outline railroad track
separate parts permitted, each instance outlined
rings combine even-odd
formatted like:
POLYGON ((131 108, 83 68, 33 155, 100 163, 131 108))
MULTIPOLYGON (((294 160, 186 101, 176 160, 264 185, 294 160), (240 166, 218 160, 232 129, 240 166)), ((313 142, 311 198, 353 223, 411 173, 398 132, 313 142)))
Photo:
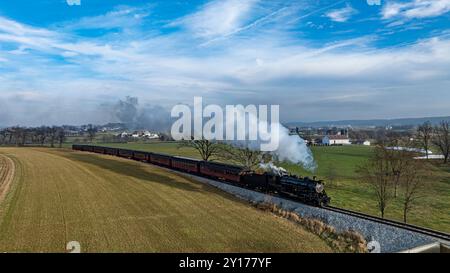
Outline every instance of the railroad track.
POLYGON ((384 224, 395 227, 407 230, 438 239, 450 243, 450 234, 443 232, 434 230, 427 228, 417 226, 393 220, 386 219, 374 216, 369 215, 362 213, 340 208, 335 207, 331 206, 328 206, 323 209, 335 212, 344 214, 362 219, 384 224))
MULTIPOLYGON (((347 215, 370 221, 387 225, 399 228, 431 237, 445 242, 450 244, 450 234, 444 232, 438 231, 431 229, 413 225, 393 220, 383 218, 362 213, 354 211, 331 206, 321 207, 323 209, 347 215)), ((284 195, 273 193, 268 193, 247 188, 243 187, 242 188, 249 190, 266 194, 289 200, 296 202, 300 202, 297 199, 284 195)), ((234 186, 240 187, 239 185, 216 179, 208 178, 215 181, 234 186)), ((194 174, 190 174, 194 176, 203 177, 194 174)), ((170 171, 171 169, 166 168, 170 171)))
MULTIPOLYGON (((399 228, 431 237, 445 242, 450 245, 450 234, 443 232, 423 227, 413 225, 393 220, 383 218, 362 213, 354 211, 331 206, 321 207, 323 209, 347 215, 370 221, 387 225, 399 228)), ((296 202, 300 201, 287 195, 282 195, 274 193, 269 193, 243 187, 242 188, 253 191, 261 193, 267 194, 296 202)), ((216 179, 208 178, 215 181, 234 186, 240 187, 239 185, 216 179)), ((199 175, 192 174, 191 175, 197 176, 199 175)))

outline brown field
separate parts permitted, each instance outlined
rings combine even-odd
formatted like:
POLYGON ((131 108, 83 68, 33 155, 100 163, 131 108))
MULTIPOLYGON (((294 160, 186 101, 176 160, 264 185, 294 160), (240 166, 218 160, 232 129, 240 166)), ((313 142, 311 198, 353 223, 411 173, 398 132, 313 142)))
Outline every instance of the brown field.
POLYGON ((63 150, 40 148, 0 148, 0 187, 6 183, 15 165, 14 178, 7 194, 0 204, 0 252, 64 252, 68 241, 80 241, 82 252, 331 252, 324 241, 290 221, 256 209, 214 188, 150 165, 108 156, 63 150))

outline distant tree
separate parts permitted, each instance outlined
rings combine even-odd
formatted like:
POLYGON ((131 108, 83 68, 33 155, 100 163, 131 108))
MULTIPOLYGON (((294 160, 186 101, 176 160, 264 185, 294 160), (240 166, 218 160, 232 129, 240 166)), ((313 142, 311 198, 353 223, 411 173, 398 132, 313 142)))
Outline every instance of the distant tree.
POLYGON ((429 150, 433 132, 433 128, 430 122, 426 122, 424 123, 418 127, 417 132, 417 137, 419 140, 421 147, 425 150, 426 154, 426 158, 429 159, 429 150))
POLYGON ((173 139, 170 134, 164 133, 160 133, 158 134, 159 136, 159 140, 162 141, 173 141, 173 139))
MULTIPOLYGON (((20 126, 17 126, 10 128, 10 135, 11 133, 10 139, 11 140, 11 138, 14 139, 14 144, 17 146, 21 146, 22 141, 24 132, 24 128, 18 127, 20 126)), ((11 143, 11 141, 9 142, 11 143)))
POLYGON ((394 131, 387 131, 386 134, 386 136, 384 144, 387 145, 395 146, 399 146, 402 144, 400 144, 405 137, 402 133, 394 131))
POLYGON ((37 135, 40 145, 43 146, 48 135, 49 129, 49 128, 45 126, 41 126, 41 127, 37 129, 37 135))
POLYGON ((447 121, 442 121, 439 125, 434 128, 434 131, 433 144, 437 146, 441 152, 444 157, 444 164, 447 163, 450 155, 450 131, 449 122, 447 121))
POLYGON ((191 140, 182 140, 178 146, 178 148, 186 147, 190 147, 193 148, 198 151, 203 161, 208 161, 214 156, 218 156, 222 150, 221 148, 222 148, 221 144, 217 143, 218 142, 213 142, 203 138, 200 140, 195 140, 192 136, 191 140))
POLYGON ((375 130, 374 135, 374 139, 375 139, 377 144, 382 145, 384 145, 387 140, 387 131, 383 128, 379 128, 375 130))
POLYGON ((13 127, 9 128, 9 144, 12 145, 10 144, 18 145, 18 131, 17 127, 13 127))
POLYGON ((63 127, 61 127, 58 129, 57 136, 59 144, 59 148, 62 148, 62 145, 63 143, 66 139, 65 131, 63 127))
POLYGON ((382 218, 384 218, 386 208, 392 198, 392 170, 390 165, 391 163, 388 156, 386 154, 387 149, 384 146, 380 145, 376 147, 372 158, 362 165, 357 167, 357 172, 359 175, 361 180, 369 186, 375 193, 377 201, 377 205, 380 212, 382 218))
POLYGON ((38 143, 38 141, 37 128, 30 128, 28 133, 30 140, 31 143, 34 144, 38 143))
POLYGON ((19 146, 24 146, 26 143, 28 132, 29 131, 25 128, 21 127, 19 127, 19 131, 18 138, 19 136, 18 143, 19 141, 19 146))
POLYGON ((220 157, 226 160, 234 163, 243 167, 245 171, 253 171, 257 169, 262 160, 262 152, 258 150, 253 150, 246 147, 237 147, 230 145, 222 144, 221 150, 220 157))
POLYGON ((4 130, 0 130, 0 144, 2 145, 6 143, 8 133, 6 129, 2 129, 4 130))
POLYGON ((57 135, 58 135, 59 128, 55 126, 51 126, 53 127, 48 128, 48 133, 50 142, 52 149, 54 146, 55 140, 57 139, 57 135))
POLYGON ((95 138, 97 132, 97 128, 91 124, 89 124, 86 131, 88 135, 88 138, 90 142, 94 142, 93 141, 95 138))
POLYGON ((14 132, 13 128, 9 128, 8 130, 7 128, 8 136, 8 144, 12 144, 12 141, 14 136, 14 132))

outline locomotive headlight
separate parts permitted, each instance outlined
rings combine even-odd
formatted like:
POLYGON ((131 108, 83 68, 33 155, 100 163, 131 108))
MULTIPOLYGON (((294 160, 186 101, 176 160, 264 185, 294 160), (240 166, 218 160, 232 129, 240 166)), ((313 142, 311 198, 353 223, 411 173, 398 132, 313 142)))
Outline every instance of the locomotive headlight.
POLYGON ((324 185, 319 183, 317 183, 315 187, 317 193, 322 193, 324 189, 324 185))

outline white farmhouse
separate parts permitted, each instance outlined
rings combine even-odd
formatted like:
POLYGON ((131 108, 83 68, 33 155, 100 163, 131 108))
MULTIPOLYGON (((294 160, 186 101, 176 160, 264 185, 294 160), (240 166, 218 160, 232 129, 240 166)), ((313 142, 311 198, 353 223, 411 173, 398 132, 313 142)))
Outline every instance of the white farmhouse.
POLYGON ((371 142, 368 140, 366 140, 361 144, 367 146, 371 146, 371 142))
POLYGON ((159 135, 155 133, 151 133, 150 131, 144 131, 143 134, 143 136, 149 139, 158 139, 159 137, 159 135))
POLYGON ((327 135, 329 136, 325 136, 322 140, 322 144, 327 145, 351 145, 350 140, 347 136, 343 135, 327 135))
POLYGON ((130 135, 126 132, 122 132, 121 134, 118 135, 122 138, 125 138, 129 136, 130 135))

